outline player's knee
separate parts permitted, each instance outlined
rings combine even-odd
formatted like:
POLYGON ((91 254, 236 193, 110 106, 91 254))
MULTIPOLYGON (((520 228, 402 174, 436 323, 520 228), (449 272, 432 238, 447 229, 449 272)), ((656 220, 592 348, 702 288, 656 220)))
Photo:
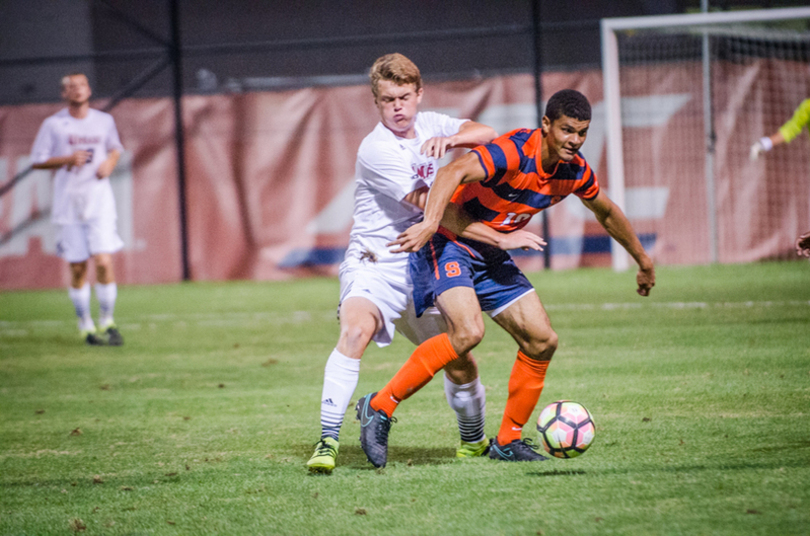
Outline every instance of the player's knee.
POLYGON ((374 335, 374 331, 372 327, 361 325, 349 325, 342 327, 341 331, 339 345, 347 349, 347 355, 360 354, 365 350, 374 335))
POLYGON ((99 255, 95 257, 96 276, 98 281, 103 284, 112 282, 113 268, 111 255, 99 255))
POLYGON ((71 281, 73 287, 78 288, 84 284, 86 278, 87 272, 87 262, 80 262, 78 263, 70 263, 71 281))
POLYGON ((477 321, 469 321, 459 325, 454 326, 449 335, 454 348, 459 354, 463 354, 475 348, 482 340, 484 336, 485 330, 484 324, 479 315, 477 321))
POLYGON ((543 336, 534 338, 527 343, 523 351, 530 358, 538 360, 550 360, 557 348, 558 344, 558 337, 555 331, 551 331, 543 336))

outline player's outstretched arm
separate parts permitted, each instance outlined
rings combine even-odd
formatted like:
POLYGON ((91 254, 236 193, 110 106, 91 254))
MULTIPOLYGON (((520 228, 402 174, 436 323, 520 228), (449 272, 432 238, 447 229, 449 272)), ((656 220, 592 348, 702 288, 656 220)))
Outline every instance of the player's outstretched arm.
POLYGON ((639 267, 637 275, 637 293, 642 296, 648 296, 655 283, 655 277, 654 264, 643 248, 628 219, 618 206, 610 200, 604 192, 600 190, 596 197, 591 200, 583 200, 584 204, 593 212, 601 225, 634 259, 639 267))
POLYGON ((517 249, 541 251, 548 244, 539 236, 523 229, 507 233, 497 231, 491 227, 482 222, 475 220, 460 207, 453 203, 449 203, 441 222, 441 226, 462 237, 478 241, 501 249, 505 251, 517 249))
POLYGON ((778 131, 771 135, 762 138, 753 144, 750 150, 750 157, 753 162, 759 155, 770 150, 774 147, 783 143, 789 143, 798 136, 801 131, 806 125, 810 124, 810 99, 805 99, 796 109, 790 119, 780 127, 778 131))
POLYGON ((390 251, 395 253, 402 252, 413 252, 417 251, 426 244, 437 230, 452 196, 459 184, 480 181, 485 177, 485 172, 474 153, 468 153, 439 170, 428 195, 423 221, 412 226, 397 237, 397 239, 388 245, 396 247, 390 251))
POLYGON ((781 132, 778 131, 770 136, 762 137, 751 146, 749 156, 751 161, 755 160, 762 154, 771 150, 774 146, 785 143, 785 139, 781 132))
POLYGON ((472 121, 466 121, 461 126, 458 133, 452 136, 446 137, 434 137, 427 140, 421 147, 421 152, 426 155, 439 159, 443 157, 448 150, 455 148, 471 148, 489 143, 497 137, 497 132, 489 126, 472 121))
MULTIPOLYGON (((517 249, 541 251, 548 244, 539 236, 526 230, 518 230, 508 233, 499 232, 480 221, 476 221, 460 207, 453 203, 449 203, 440 224, 456 235, 475 240, 501 249, 505 251, 517 249)), ((427 187, 422 187, 405 196, 404 201, 424 210, 429 191, 427 187)), ((397 243, 393 242, 386 245, 389 247, 397 243)))

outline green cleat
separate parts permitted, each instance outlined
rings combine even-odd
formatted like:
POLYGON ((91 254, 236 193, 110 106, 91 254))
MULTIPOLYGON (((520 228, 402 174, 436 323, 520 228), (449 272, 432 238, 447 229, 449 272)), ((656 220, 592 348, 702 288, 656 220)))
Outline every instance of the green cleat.
POLYGON ((485 438, 480 441, 473 443, 462 441, 456 452, 456 458, 469 458, 486 456, 489 451, 489 441, 485 438))
POLYGON ((339 448, 339 442, 331 437, 323 437, 316 445, 315 452, 307 463, 310 473, 319 473, 330 474, 334 468, 339 448))

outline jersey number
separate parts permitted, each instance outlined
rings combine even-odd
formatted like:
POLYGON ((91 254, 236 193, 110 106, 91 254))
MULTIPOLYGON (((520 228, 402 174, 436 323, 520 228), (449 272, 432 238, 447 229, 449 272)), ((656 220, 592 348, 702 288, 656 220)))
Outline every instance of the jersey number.
POLYGON ((505 218, 501 225, 504 226, 510 225, 517 224, 526 220, 527 219, 531 218, 531 214, 521 213, 522 214, 511 213, 507 213, 505 218))

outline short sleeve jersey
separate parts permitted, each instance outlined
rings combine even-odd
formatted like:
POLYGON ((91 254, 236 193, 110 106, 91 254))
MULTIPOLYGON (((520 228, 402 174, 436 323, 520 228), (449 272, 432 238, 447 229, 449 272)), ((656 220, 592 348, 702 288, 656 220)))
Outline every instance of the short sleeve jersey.
POLYGON ((96 172, 111 150, 123 150, 113 116, 101 111, 90 108, 86 117, 81 119, 73 118, 66 108, 45 119, 40 128, 32 148, 31 159, 33 164, 45 162, 50 158, 68 156, 79 150, 90 151, 91 159, 82 166, 69 169, 65 165, 57 170, 54 177, 54 193, 52 211, 52 222, 59 224, 74 224, 97 218, 116 218, 115 204, 109 178, 97 179, 96 172))
POLYGON ((422 217, 422 210, 404 201, 406 195, 424 186, 430 187, 433 183, 438 167, 438 160, 420 153, 421 147, 431 137, 455 135, 466 120, 453 118, 436 112, 418 112, 415 121, 415 139, 399 138, 381 123, 362 141, 357 154, 355 177, 356 182, 354 218, 347 255, 371 252, 380 260, 400 259, 407 264, 407 253, 392 254, 386 245, 422 217))
POLYGON ((786 142, 790 142, 798 136, 802 129, 810 123, 810 99, 805 99, 794 112, 794 113, 790 120, 780 127, 779 131, 783 136, 786 142))
POLYGON ((561 201, 571 193, 583 199, 590 200, 596 197, 600 189, 595 175, 580 152, 569 162, 559 161, 551 174, 543 172, 541 161, 542 130, 517 129, 497 138, 487 145, 481 146, 473 150, 486 173, 486 178, 479 182, 462 185, 455 193, 452 200, 474 218, 501 232, 510 232, 524 227, 533 215, 561 201))

